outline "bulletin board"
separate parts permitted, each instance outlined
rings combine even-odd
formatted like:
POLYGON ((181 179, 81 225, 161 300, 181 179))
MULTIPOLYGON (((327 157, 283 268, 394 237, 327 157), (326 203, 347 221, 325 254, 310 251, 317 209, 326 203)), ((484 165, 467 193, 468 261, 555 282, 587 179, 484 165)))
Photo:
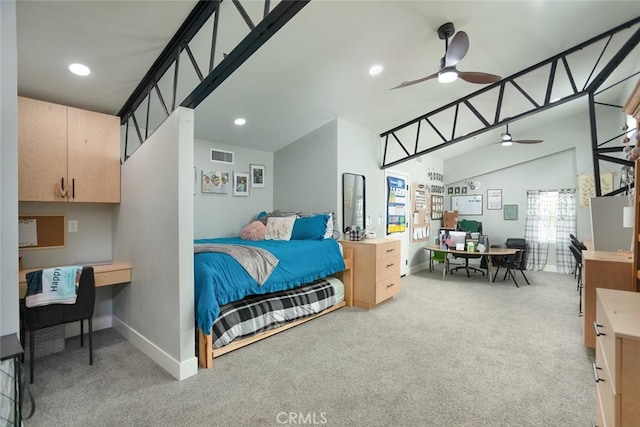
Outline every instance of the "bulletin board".
POLYGON ((429 216, 430 212, 431 196, 429 186, 425 184, 415 183, 412 184, 413 194, 412 229, 412 242, 419 242, 428 241, 430 234, 430 220, 429 216))
POLYGON ((60 248, 66 246, 66 222, 64 214, 19 214, 19 250, 26 250, 39 249, 60 248))
POLYGON ((451 195, 451 208, 458 211, 459 215, 482 215, 483 211, 483 195, 451 195))

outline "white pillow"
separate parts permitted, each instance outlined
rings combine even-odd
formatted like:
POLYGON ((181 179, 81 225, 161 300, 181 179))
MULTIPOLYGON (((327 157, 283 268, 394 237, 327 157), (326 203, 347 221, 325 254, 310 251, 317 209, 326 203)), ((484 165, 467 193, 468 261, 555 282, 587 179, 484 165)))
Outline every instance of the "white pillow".
POLYGON ((325 239, 333 237, 334 229, 333 212, 327 212, 328 218, 326 227, 326 231, 324 235, 325 239))
POLYGON ((293 228, 296 218, 294 215, 289 217, 270 217, 267 219, 265 240, 290 240, 292 233, 293 228))

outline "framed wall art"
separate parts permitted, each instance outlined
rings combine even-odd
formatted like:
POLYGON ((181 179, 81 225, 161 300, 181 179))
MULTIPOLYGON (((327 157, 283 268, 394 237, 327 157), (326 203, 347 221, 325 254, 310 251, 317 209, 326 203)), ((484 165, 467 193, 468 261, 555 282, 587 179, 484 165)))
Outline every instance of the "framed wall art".
POLYGON ((518 218, 518 205, 514 204, 509 204, 511 205, 504 204, 503 209, 504 220, 517 220, 518 218))
POLYGON ((249 195, 249 179, 250 175, 247 173, 237 172, 233 172, 233 196, 248 197, 249 195))
POLYGON ((502 189, 487 189, 487 210, 498 210, 502 209, 502 189))
POLYGON ((251 188, 265 188, 265 166, 257 164, 250 164, 251 188))

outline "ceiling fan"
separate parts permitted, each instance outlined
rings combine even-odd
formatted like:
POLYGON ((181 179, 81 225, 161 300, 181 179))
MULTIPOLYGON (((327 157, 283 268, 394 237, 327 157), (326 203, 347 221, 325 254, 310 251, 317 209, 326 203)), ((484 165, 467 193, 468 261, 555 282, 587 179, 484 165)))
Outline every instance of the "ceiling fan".
POLYGON ((466 72, 457 70, 456 65, 461 61, 468 51, 469 45, 469 40, 467 34, 463 31, 455 32, 454 24, 449 22, 442 25, 438 28, 438 32, 439 38, 445 40, 445 56, 441 58, 439 71, 435 73, 423 78, 411 81, 406 81, 390 89, 395 89, 405 87, 431 79, 436 78, 443 83, 448 83, 453 81, 460 77, 461 79, 471 83, 484 84, 494 83, 502 79, 501 77, 493 74, 478 72, 466 72), (456 33, 450 44, 449 43, 449 38, 456 33))
POLYGON ((509 132, 508 123, 506 125, 506 132, 502 133, 501 134, 501 141, 498 142, 503 146, 508 146, 513 144, 511 143, 531 144, 542 143, 543 141, 544 140, 536 139, 518 140, 514 140, 509 132))

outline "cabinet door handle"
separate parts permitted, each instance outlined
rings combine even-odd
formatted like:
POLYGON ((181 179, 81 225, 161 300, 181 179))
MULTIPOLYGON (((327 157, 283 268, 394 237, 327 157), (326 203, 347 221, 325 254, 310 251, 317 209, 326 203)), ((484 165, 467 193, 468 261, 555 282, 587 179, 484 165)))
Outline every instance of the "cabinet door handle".
POLYGON ((593 323, 593 327, 595 332, 595 336, 597 337, 601 336, 605 336, 606 334, 602 332, 599 331, 599 327, 602 327, 602 325, 598 324, 594 321, 593 323))
POLYGON ((64 177, 62 177, 59 185, 59 189, 61 197, 61 198, 65 198, 67 193, 67 191, 64 187, 64 177))
POLYGON ((389 288, 395 285, 394 283, 391 283, 386 286, 388 288, 389 288))
POLYGON ((605 380, 600 378, 599 379, 598 372, 596 371, 603 369, 596 366, 595 362, 593 363, 592 363, 594 379, 596 383, 601 382, 605 382, 605 380))
POLYGON ((73 177, 72 182, 72 198, 75 198, 75 180, 73 177))
POLYGON ((386 267, 387 268, 392 267, 396 264, 394 263, 389 263, 391 264, 387 264, 386 267))

